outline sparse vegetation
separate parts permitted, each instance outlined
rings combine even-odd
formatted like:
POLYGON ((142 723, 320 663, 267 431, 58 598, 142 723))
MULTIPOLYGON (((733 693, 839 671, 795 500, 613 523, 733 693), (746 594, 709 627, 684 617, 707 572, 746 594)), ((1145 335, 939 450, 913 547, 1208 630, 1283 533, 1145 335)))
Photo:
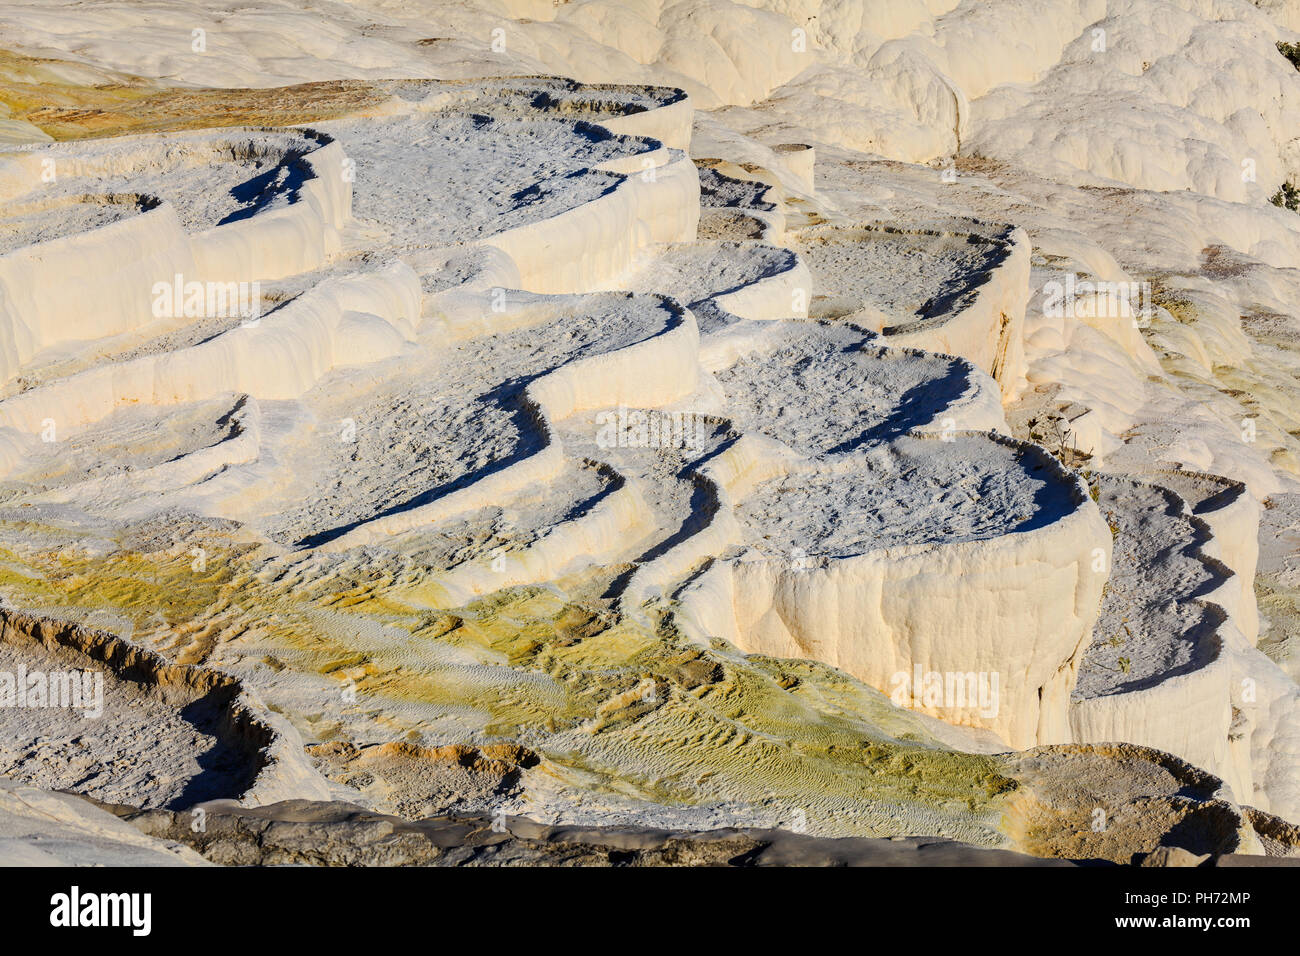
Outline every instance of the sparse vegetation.
POLYGON ((1166 312, 1175 320, 1183 324, 1191 324, 1197 319, 1197 307, 1182 295, 1182 290, 1177 288, 1171 289, 1164 285, 1161 277, 1152 279, 1152 300, 1153 304, 1166 312))
POLYGON ((1040 445, 1063 465, 1071 469, 1078 469, 1091 460, 1092 455, 1079 449, 1076 438, 1067 419, 1058 412, 1046 412, 1039 416, 1031 417, 1026 424, 1030 440, 1040 445))
POLYGON ((1282 41, 1276 43, 1277 49, 1285 58, 1289 60, 1296 69, 1300 71, 1300 43, 1289 43, 1282 41))
POLYGON ((1288 182, 1284 182, 1270 200, 1273 205, 1295 211, 1300 211, 1300 189, 1288 182))
POLYGON ((1095 474, 1091 469, 1080 469, 1080 475, 1088 486, 1089 494, 1094 503, 1100 503, 1100 483, 1095 474))

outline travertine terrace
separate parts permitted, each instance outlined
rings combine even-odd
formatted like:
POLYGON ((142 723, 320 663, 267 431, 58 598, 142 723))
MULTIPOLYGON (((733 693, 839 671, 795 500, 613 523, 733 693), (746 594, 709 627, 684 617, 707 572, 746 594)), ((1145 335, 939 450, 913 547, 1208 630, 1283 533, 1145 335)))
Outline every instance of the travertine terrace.
MULTIPOLYGON (((1300 37, 1300 5, 1239 0, 916 0, 891 4, 551 1, 312 5, 264 0, 219 13, 167 1, 84 5, 0 3, 0 670, 101 672, 106 705, 89 731, 74 712, 0 708, 0 847, 77 862, 361 862, 339 802, 414 820, 450 813, 511 816, 518 863, 555 853, 552 824, 698 830, 792 827, 813 837, 936 837, 967 845, 951 851, 1127 861, 1165 845, 1200 854, 1300 854, 1300 694, 1294 633, 1300 619, 1299 214, 1269 200, 1300 180, 1300 73, 1276 46, 1300 37), (294 823, 334 834, 312 858, 185 836, 173 815, 216 799, 221 813, 275 820, 280 800, 318 801, 294 823), (25 793, 50 803, 41 827, 13 808, 25 793), (118 807, 72 809, 61 789, 118 807)), ((774 837, 763 852, 802 861, 816 846, 774 837)), ((420 862, 425 831, 411 826, 399 851, 420 862)))

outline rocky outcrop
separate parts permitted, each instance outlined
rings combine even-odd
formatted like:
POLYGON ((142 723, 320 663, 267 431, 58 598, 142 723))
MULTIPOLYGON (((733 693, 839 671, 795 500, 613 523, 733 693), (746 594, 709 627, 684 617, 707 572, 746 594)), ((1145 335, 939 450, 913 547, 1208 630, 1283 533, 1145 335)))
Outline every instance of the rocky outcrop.
POLYGON ((828 839, 772 830, 722 830, 699 833, 656 830, 586 828, 542 825, 524 818, 469 815, 412 821, 365 811, 346 804, 293 801, 252 811, 216 805, 205 806, 205 830, 195 833, 189 814, 112 808, 121 818, 152 839, 184 843, 210 862, 226 865, 423 866, 738 866, 1063 866, 1065 861, 1039 859, 1008 851, 984 849, 942 839, 877 840, 857 838, 828 839))
MULTIPOLYGON (((179 710, 200 701, 217 714, 211 730, 232 750, 242 757, 244 785, 236 796, 241 804, 253 806, 293 797, 325 797, 333 792, 325 780, 316 772, 304 754, 298 733, 281 717, 270 712, 234 678, 213 669, 175 663, 158 654, 105 631, 27 614, 0 606, 0 642, 18 649, 39 648, 69 651, 88 668, 102 668, 139 689, 140 694, 158 696, 179 710)), ((147 750, 151 743, 146 739, 134 741, 136 747, 147 750)))

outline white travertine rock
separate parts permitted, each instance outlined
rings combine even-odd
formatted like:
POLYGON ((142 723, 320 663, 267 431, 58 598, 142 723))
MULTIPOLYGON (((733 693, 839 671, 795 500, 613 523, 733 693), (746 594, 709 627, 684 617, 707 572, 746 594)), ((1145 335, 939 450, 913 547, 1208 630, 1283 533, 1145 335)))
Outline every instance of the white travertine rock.
POLYGON ((505 252, 516 265, 521 286, 530 291, 551 294, 586 291, 603 285, 630 267, 635 257, 655 243, 693 241, 699 218, 699 181, 693 165, 687 157, 679 154, 663 164, 623 178, 609 194, 552 218, 496 234, 483 242, 505 252))
POLYGON ((650 513, 634 485, 626 484, 608 494, 584 515, 548 529, 541 539, 529 547, 461 565, 429 586, 428 592, 436 606, 454 607, 465 604, 477 597, 506 588, 555 580, 573 569, 617 554, 631 541, 637 541, 654 533, 655 526, 650 513))
MULTIPOLYGON (((665 406, 693 393, 697 389, 699 333, 693 315, 668 300, 670 322, 666 328, 630 346, 566 363, 528 384, 526 398, 536 409, 537 426, 543 434, 545 446, 538 452, 428 504, 409 509, 362 524, 322 547, 334 551, 384 541, 387 537, 410 529, 430 526, 453 515, 480 508, 525 485, 552 480, 563 468, 564 452, 552 424, 583 411, 616 406, 654 408, 665 406)), ((633 528, 645 529, 636 490, 627 488, 591 522, 608 547, 595 547, 589 531, 565 532, 563 565, 575 558, 584 543, 592 546, 593 555, 608 549, 633 528)), ((518 558, 531 568, 557 568, 534 556, 518 558)), ((471 583, 449 588, 447 594, 479 593, 471 583)), ((535 574, 517 571, 518 580, 536 580, 535 574)), ((467 581, 492 580, 467 571, 467 581)), ((554 544, 548 544, 536 553, 550 555, 554 544)))
POLYGON ((688 152, 691 142, 694 106, 689 97, 684 94, 659 107, 601 119, 601 125, 615 133, 655 139, 672 149, 688 152))
POLYGON ((1026 367, 1022 329, 1029 297, 1030 245, 1027 235, 1019 228, 997 227, 968 231, 965 223, 929 228, 900 228, 880 223, 866 226, 826 225, 802 230, 791 244, 808 262, 817 289, 823 294, 833 287, 836 293, 822 309, 833 308, 849 321, 859 321, 874 313, 874 323, 892 345, 962 356, 998 380, 1005 400, 1012 401, 1024 390, 1026 367), (908 256, 935 262, 934 273, 957 272, 961 279, 949 280, 957 289, 939 288, 940 283, 908 262, 908 256))
MULTIPOLYGON (((925 673, 998 673, 999 691, 996 713, 981 715, 976 707, 919 709, 958 724, 991 729, 1014 748, 1069 741, 1068 706, 1080 654, 1089 639, 1104 578, 1093 570, 1096 551, 1109 556, 1110 534, 1085 490, 1072 488, 1073 510, 1038 528, 986 539, 927 545, 900 545, 843 556, 808 555, 808 566, 782 559, 741 557, 718 562, 681 595, 687 613, 708 633, 732 641, 743 650, 775 656, 811 657, 833 664, 889 694, 897 674, 911 675, 918 665, 925 673)), ((729 494, 742 498, 754 484, 772 475, 773 464, 756 471, 753 456, 735 460, 735 466, 714 468, 729 494)), ((1059 469, 1052 480, 1071 482, 1059 469)))
POLYGON ((215 226, 192 237, 200 281, 256 281, 277 279, 310 271, 334 259, 342 249, 340 231, 351 217, 351 177, 345 170, 346 155, 338 142, 329 142, 301 159, 312 177, 302 184, 296 203, 262 212, 247 220, 215 226))
POLYGON ((153 286, 160 276, 196 276, 195 252, 171 205, 165 202, 154 208, 94 230, 11 251, 0 256, 0 377, 8 379, 41 350, 65 340, 106 337, 154 323, 153 286))
POLYGON ((1170 752, 1223 778, 1239 801, 1276 813, 1279 806, 1294 806, 1295 788, 1280 782, 1268 755, 1280 748, 1300 718, 1295 695, 1288 692, 1275 666, 1253 650, 1259 628, 1253 591, 1247 600, 1242 589, 1254 580, 1260 510, 1243 485, 1215 477, 1180 471, 1162 471, 1145 477, 1161 486, 1110 477, 1099 478, 1100 502, 1119 528, 1112 574, 1095 640, 1121 648, 1107 653, 1096 643, 1085 656, 1081 680, 1070 709, 1070 724, 1077 742, 1130 741, 1170 752), (1101 676, 1097 669, 1112 666, 1103 662, 1121 653, 1122 676, 1101 676), (1243 635, 1242 624, 1254 631, 1243 635))
MULTIPOLYGON (((786 447, 760 436, 745 434, 730 443, 700 469, 700 474, 713 499, 713 507, 706 526, 653 560, 640 566, 630 580, 622 598, 622 605, 633 614, 648 598, 661 596, 686 578, 693 569, 705 565, 745 542, 745 536, 733 513, 734 500, 759 482, 785 473, 798 458, 786 447)), ((697 598, 703 580, 713 581, 714 570, 722 565, 715 563, 683 592, 683 603, 688 609, 703 604, 695 614, 702 634, 724 636, 734 635, 736 628, 730 603, 714 603, 697 598)))
POLYGON ((1171 488, 1187 501, 1194 515, 1207 523, 1212 536, 1201 548, 1205 555, 1223 562, 1233 572, 1209 598, 1224 608, 1238 631, 1252 647, 1258 642, 1260 623, 1254 584, 1260 549, 1259 541, 1261 506, 1243 484, 1215 475, 1163 470, 1150 473, 1150 481, 1171 488))
POLYGON ((1239 800, 1250 802, 1253 789, 1249 773, 1244 775, 1229 753, 1229 730, 1232 724, 1231 686, 1232 668, 1221 647, 1225 637, 1219 634, 1212 662, 1192 672, 1166 677, 1158 683, 1142 690, 1074 701, 1070 706, 1069 721, 1074 741, 1084 743, 1123 741, 1138 743, 1172 753, 1225 779, 1239 800))
MULTIPOLYGON (((122 364, 99 367, 0 401, 0 432, 10 453, 18 453, 26 436, 39 432, 50 419, 63 429, 76 429, 99 420, 124 404, 141 403, 165 406, 233 391, 271 399, 298 397, 331 369, 349 364, 360 349, 372 346, 377 353, 391 352, 393 346, 410 340, 421 317, 419 280, 409 266, 399 262, 377 270, 347 278, 331 279, 257 323, 237 327, 201 344, 174 352, 145 356, 122 364), (372 316, 375 321, 349 321, 356 314, 372 316), (343 338, 364 333, 364 338, 343 338)), ((17 460, 5 459, 10 469, 17 460)))
POLYGON ((781 144, 774 149, 785 161, 786 167, 796 178, 803 192, 810 194, 815 193, 815 147, 807 144, 781 144))
MULTIPOLYGON (((507 588, 535 586, 565 600, 568 575, 615 576, 605 597, 638 626, 708 647, 718 637, 749 653, 820 660, 889 695, 899 675, 996 676, 995 704, 901 703, 965 728, 946 740, 989 747, 1124 741, 1163 749, 1223 778, 1239 802, 1300 816, 1300 707, 1294 681, 1254 648, 1261 626, 1254 589, 1261 501, 1298 484, 1290 343, 1300 220, 1266 201, 1300 172, 1300 80, 1274 46, 1296 19, 1283 5, 1232 0, 911 0, 883 5, 805 0, 615 0, 335 5, 327 10, 257 1, 219 16, 162 1, 127 44, 119 9, 0 2, 0 30, 54 82, 106 86, 105 65, 188 85, 264 86, 338 77, 371 80, 383 103, 307 131, 236 130, 20 146, 0 161, 0 223, 0 472, 15 486, 5 502, 48 537, 72 528, 98 543, 166 512, 224 519, 264 550, 255 577, 322 571, 318 604, 361 580, 364 599, 450 609, 507 588), (1122 551, 1078 476, 1004 434, 1021 433, 1029 408, 1063 412, 1062 459, 1163 481, 1189 505, 1148 501, 1145 567, 1175 569, 1123 598, 1176 607, 1182 616, 1136 641, 1155 664, 1131 682, 1099 680, 1088 655, 1115 622, 1102 595, 1126 583, 1109 565, 1122 551), (267 281, 278 308, 247 328, 158 321, 149 298, 158 273, 215 282, 267 281), (705 441, 698 447, 610 449, 590 440, 592 414, 617 406, 697 415, 705 441), (1160 285, 1151 327, 1103 314, 1089 295, 1078 315, 1047 314, 1041 288, 1063 275, 1160 285), (226 431, 160 429, 150 454, 174 438, 176 455, 131 459, 138 429, 215 409, 226 431), (330 425, 354 405, 375 437, 340 454, 330 425), (634 306, 596 309, 599 295, 658 300, 669 319, 650 328, 634 306), (537 518, 512 548, 489 549, 510 513, 537 518), (278 518, 305 501, 324 515, 308 528, 278 518), (58 157, 61 186, 34 188, 47 156, 58 157), (182 42, 196 24, 211 34, 211 54, 182 42), (37 445, 56 428, 68 451, 37 445), (529 71, 602 81, 591 87, 529 71)), ((207 610, 175 647, 294 686, 302 718, 304 674, 272 678, 264 649, 207 610)), ((288 718, 264 714, 278 750, 247 802, 327 793, 288 718)), ((338 718, 339 739, 379 732, 368 704, 338 718)), ((337 609, 325 631, 361 632, 373 622, 337 609)), ((363 638, 337 645, 365 655, 363 638)))
POLYGON ((931 322, 920 323, 920 328, 903 330, 888 336, 892 344, 963 356, 990 374, 1001 385, 1004 400, 1014 400, 1024 388, 1026 368, 1022 330, 1028 294, 1030 244, 1027 235, 1019 228, 1009 230, 1005 240, 1006 256, 990 274, 988 281, 978 289, 974 301, 955 315, 931 322))
POLYGON ((144 328, 170 316, 159 312, 157 283, 249 283, 302 273, 322 266, 340 252, 339 231, 351 217, 351 180, 344 173, 342 146, 310 131, 284 140, 310 152, 296 159, 289 151, 276 155, 273 134, 254 131, 224 131, 175 136, 161 140, 132 136, 87 149, 62 146, 31 149, 13 156, 0 177, 0 190, 18 199, 42 181, 42 163, 52 162, 60 183, 188 166, 207 156, 227 158, 243 151, 302 168, 303 181, 287 204, 253 210, 253 215, 188 235, 177 214, 176 201, 155 201, 150 208, 88 232, 67 235, 0 254, 0 379, 12 376, 38 352, 65 341, 103 338, 144 328))

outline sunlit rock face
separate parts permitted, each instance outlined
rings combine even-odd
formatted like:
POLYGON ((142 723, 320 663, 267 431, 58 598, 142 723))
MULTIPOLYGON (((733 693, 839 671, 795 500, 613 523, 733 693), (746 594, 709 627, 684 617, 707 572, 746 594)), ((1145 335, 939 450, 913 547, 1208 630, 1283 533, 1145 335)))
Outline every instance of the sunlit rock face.
MULTIPOLYGON (((150 812, 66 858, 148 857, 181 810, 226 798, 275 821, 281 799, 320 801, 312 819, 330 833, 337 800, 412 819, 461 812, 591 826, 788 828, 815 836, 938 836, 979 847, 1124 862, 1169 843, 1194 854, 1292 854, 1300 843, 1300 706, 1293 632, 1300 617, 1299 276, 1300 73, 1287 56, 1300 15, 1296 3, 970 0, 894 3, 495 0, 429 3, 269 4, 216 12, 182 4, 0 4, 0 679, 5 793, 72 790, 150 812), (54 675, 37 707, 4 674, 54 675)), ((271 862, 215 840, 193 848, 219 862, 271 862)), ((99 824, 58 804, 60 840, 99 824)))

